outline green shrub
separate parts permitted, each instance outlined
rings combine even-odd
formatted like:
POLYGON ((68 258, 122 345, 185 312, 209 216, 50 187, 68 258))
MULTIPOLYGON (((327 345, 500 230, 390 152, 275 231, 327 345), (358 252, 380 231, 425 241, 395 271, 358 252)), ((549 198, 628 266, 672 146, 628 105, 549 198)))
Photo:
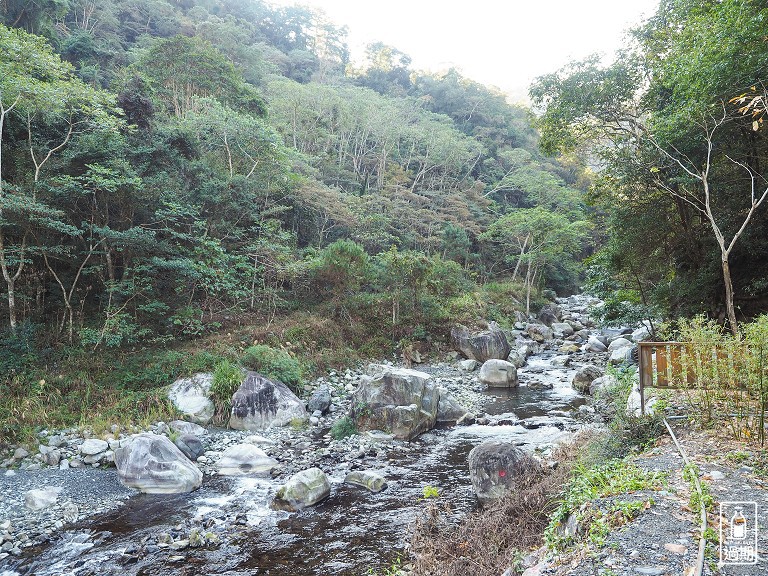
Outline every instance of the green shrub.
POLYGON ((264 345, 254 345, 244 351, 241 362, 245 367, 272 379, 281 381, 298 394, 303 390, 302 378, 303 371, 298 361, 286 352, 264 345))
POLYGON ((210 392, 216 408, 215 420, 222 423, 229 413, 231 408, 231 400, 232 396, 237 390, 243 381, 243 373, 240 367, 230 361, 225 359, 218 363, 214 369, 212 382, 210 392))
POLYGON ((335 421, 331 428, 330 433, 334 439, 339 440, 354 435, 358 433, 356 425, 353 419, 349 416, 345 416, 335 421))

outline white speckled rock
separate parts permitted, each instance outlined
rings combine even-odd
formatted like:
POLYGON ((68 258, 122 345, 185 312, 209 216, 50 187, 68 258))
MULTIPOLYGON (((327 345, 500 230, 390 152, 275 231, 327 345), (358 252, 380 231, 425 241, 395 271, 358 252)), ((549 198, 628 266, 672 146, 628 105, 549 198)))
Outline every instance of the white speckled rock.
POLYGON ((25 493, 25 505, 29 510, 36 511, 42 510, 50 507, 55 503, 62 488, 58 487, 50 487, 43 489, 38 489, 30 490, 25 493))
POLYGON ((248 372, 245 379, 232 398, 232 409, 229 424, 232 429, 254 431, 287 425, 296 419, 306 420, 308 416, 304 402, 295 395, 286 385, 279 381, 273 381, 255 372, 248 372))
POLYGON ((268 475, 277 465, 277 461, 269 457, 264 451, 252 444, 237 444, 226 449, 215 465, 220 475, 229 476, 258 475, 268 475))

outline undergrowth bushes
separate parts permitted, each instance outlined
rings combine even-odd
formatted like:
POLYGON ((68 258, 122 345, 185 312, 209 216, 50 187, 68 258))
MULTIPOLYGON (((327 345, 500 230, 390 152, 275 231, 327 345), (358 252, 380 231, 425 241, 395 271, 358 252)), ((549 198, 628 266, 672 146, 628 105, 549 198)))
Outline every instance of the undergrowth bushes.
POLYGON ((242 355, 241 362, 244 367, 257 372, 269 378, 279 380, 288 386, 295 393, 300 394, 303 390, 303 371, 299 362, 286 351, 278 349, 265 345, 254 345, 247 348, 242 355))

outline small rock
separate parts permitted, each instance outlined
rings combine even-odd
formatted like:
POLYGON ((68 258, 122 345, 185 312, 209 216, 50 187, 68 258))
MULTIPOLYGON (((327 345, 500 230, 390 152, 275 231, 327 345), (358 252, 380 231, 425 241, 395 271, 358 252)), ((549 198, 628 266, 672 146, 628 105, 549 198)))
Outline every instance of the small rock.
POLYGON ((670 543, 665 543, 664 548, 670 552, 677 554, 682 555, 686 554, 687 550, 686 546, 680 544, 670 543))
POLYGON ((13 458, 16 460, 20 460, 29 456, 29 452, 25 449, 23 447, 19 447, 14 451, 13 458))
POLYGON ((83 442, 79 449, 80 453, 86 456, 90 456, 97 455, 109 449, 109 445, 107 441, 96 439, 88 439, 83 442))
POLYGON ((459 362, 459 366, 463 371, 470 372, 476 370, 479 364, 476 360, 472 359, 466 359, 468 360, 463 360, 459 362))
POLYGON ((371 471, 354 471, 346 475, 344 482, 365 488, 374 493, 377 493, 385 489, 387 485, 386 480, 382 475, 377 472, 371 471))
POLYGON ((667 571, 667 567, 657 567, 645 566, 643 567, 636 567, 635 570, 638 574, 645 576, 663 576, 667 571))
POLYGON ((29 510, 36 511, 42 510, 51 506, 55 503, 62 488, 58 487, 51 487, 44 489, 38 489, 27 491, 25 494, 25 505, 29 510))

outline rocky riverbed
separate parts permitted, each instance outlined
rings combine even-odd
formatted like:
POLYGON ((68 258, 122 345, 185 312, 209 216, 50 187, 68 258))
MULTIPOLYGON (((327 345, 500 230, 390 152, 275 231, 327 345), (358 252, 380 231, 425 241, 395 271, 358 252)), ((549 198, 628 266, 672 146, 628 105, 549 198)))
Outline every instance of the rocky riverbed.
MULTIPOLYGON (((228 574, 357 574, 386 566, 405 545, 408 527, 422 508, 426 487, 435 488, 457 520, 477 504, 469 483, 466 459, 471 448, 486 439, 505 439, 546 460, 552 447, 585 426, 599 425, 600 418, 571 383, 586 366, 603 366, 614 351, 607 348, 620 339, 617 333, 601 334, 593 329, 587 314, 588 298, 561 299, 548 326, 540 322, 518 325, 506 335, 513 345, 509 360, 518 365, 519 388, 489 389, 479 381, 476 367, 453 353, 434 363, 416 365, 474 415, 461 426, 440 427, 407 443, 375 430, 336 441, 330 434, 331 424, 349 411, 352 396, 367 372, 363 367, 330 374, 310 384, 314 388, 329 387, 332 403, 326 416, 315 414, 305 425, 273 427, 259 433, 209 428, 200 437, 204 452, 195 460, 203 475, 202 488, 189 494, 169 495, 139 494, 122 486, 112 465, 115 450, 139 430, 114 429, 106 437, 90 438, 87 430, 42 431, 38 449, 16 447, 4 460, 0 480, 0 574, 228 574), (291 474, 314 467, 322 469, 331 480, 331 495, 318 505, 295 514, 270 507, 276 490, 291 474), (278 463, 268 477, 224 477, 215 466, 228 447, 242 444, 256 445, 278 463), (352 470, 373 470, 386 478, 388 489, 376 494, 343 482, 352 470)), ((173 435, 174 423, 156 423, 149 432, 173 435)), ((585 392, 599 371, 588 377, 586 388, 575 382, 585 392)))

